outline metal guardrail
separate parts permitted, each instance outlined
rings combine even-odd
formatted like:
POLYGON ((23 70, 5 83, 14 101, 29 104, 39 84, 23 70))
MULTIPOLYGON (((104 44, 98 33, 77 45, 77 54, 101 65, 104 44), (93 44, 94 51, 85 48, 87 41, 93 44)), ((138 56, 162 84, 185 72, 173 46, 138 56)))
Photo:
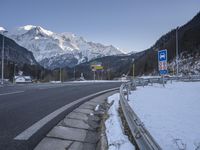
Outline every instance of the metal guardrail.
MULTIPOLYGON (((195 81, 200 81, 200 75, 194 75, 192 76, 167 76, 164 78, 165 82, 168 81, 172 81, 170 80, 175 81, 192 81, 190 82, 195 81)), ((134 79, 137 81, 140 81, 152 83, 160 83, 162 82, 162 78, 161 77, 145 78, 139 77, 134 79)))
POLYGON ((181 81, 188 82, 193 82, 200 81, 200 76, 184 76, 182 77, 171 77, 168 79, 173 80, 181 81))
POLYGON ((140 120, 133 110, 132 109, 128 103, 128 102, 125 96, 126 93, 128 99, 128 94, 131 87, 134 89, 136 88, 136 84, 132 83, 128 82, 130 83, 125 83, 121 85, 120 90, 120 102, 122 109, 123 112, 126 120, 133 136, 137 145, 140 150, 161 150, 161 148, 156 142, 144 126, 144 125, 140 120), (124 91, 125 90, 127 91, 124 91))
MULTIPOLYGON (((161 150, 161 148, 148 131, 145 127, 144 125, 136 114, 133 110, 128 103, 129 95, 129 93, 131 89, 134 90, 136 89, 136 86, 145 86, 149 84, 158 83, 163 84, 163 79, 159 77, 155 78, 144 78, 146 79, 140 78, 136 78, 131 82, 123 83, 120 88, 120 102, 122 109, 124 115, 129 127, 131 131, 132 136, 134 137, 136 144, 140 150, 161 150)), ((182 77, 165 77, 164 79, 164 83, 166 83, 168 81, 174 81, 193 82, 200 82, 200 76, 186 76, 182 77)))

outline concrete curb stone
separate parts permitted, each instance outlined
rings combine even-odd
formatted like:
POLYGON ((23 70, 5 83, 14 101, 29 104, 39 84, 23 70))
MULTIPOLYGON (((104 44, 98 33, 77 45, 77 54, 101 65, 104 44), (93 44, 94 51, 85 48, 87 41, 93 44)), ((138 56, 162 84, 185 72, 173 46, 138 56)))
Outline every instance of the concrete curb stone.
POLYGON ((109 92, 102 95, 96 97, 91 100, 86 102, 75 109, 70 113, 51 130, 42 141, 38 144, 34 150, 94 150, 99 149, 102 142, 100 142, 101 140, 105 140, 106 136, 102 136, 101 129, 102 123, 102 118, 105 113, 106 113, 107 109, 107 105, 106 101, 107 97, 117 92, 114 91, 113 92, 109 92), (97 110, 95 112, 95 108, 99 105, 97 110))

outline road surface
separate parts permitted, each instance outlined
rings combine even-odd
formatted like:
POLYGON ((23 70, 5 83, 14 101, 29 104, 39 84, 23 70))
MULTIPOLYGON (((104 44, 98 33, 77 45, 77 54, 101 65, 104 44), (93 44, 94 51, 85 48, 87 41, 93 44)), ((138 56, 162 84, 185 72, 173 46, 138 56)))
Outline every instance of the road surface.
POLYGON ((70 103, 78 99, 97 92, 108 89, 112 88, 119 87, 121 83, 76 83, 70 82, 72 83, 54 84, 38 84, 18 85, 12 86, 0 87, 0 150, 29 150, 33 149, 36 145, 45 135, 50 129, 54 126, 68 113, 75 108, 70 108, 56 117, 46 124, 41 128, 27 140, 15 140, 14 138, 43 118, 58 109, 65 105, 70 103))

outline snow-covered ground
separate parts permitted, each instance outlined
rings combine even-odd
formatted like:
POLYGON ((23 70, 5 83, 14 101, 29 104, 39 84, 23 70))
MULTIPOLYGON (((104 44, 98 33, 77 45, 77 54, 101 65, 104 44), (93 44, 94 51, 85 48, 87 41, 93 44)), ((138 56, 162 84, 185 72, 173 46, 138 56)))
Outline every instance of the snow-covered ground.
POLYGON ((161 147, 165 150, 175 150, 183 148, 189 150, 200 150, 200 82, 173 82, 172 84, 168 83, 165 88, 158 84, 154 84, 153 86, 137 87, 137 90, 131 93, 129 103, 146 127, 161 147))
POLYGON ((108 103, 112 103, 110 102, 114 101, 113 105, 110 108, 108 112, 109 117, 106 121, 105 123, 106 127, 106 133, 108 141, 108 146, 109 146, 108 150, 133 150, 135 149, 131 142, 129 141, 127 136, 123 134, 123 127, 118 113, 119 103, 119 93, 113 95, 109 97, 108 98, 108 103))

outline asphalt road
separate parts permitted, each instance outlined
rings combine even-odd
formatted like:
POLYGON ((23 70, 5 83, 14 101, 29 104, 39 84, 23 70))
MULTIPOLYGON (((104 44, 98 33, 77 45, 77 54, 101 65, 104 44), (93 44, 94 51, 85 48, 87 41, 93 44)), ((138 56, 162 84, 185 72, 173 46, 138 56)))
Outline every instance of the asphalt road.
POLYGON ((75 108, 70 108, 49 122, 44 126, 37 132, 27 140, 14 140, 14 138, 32 125, 59 108, 74 101, 78 99, 97 92, 115 87, 119 87, 121 83, 66 83, 62 84, 36 84, 20 85, 0 87, 0 150, 29 150, 33 149, 36 145, 45 135, 50 129, 54 126, 68 113, 75 108))

